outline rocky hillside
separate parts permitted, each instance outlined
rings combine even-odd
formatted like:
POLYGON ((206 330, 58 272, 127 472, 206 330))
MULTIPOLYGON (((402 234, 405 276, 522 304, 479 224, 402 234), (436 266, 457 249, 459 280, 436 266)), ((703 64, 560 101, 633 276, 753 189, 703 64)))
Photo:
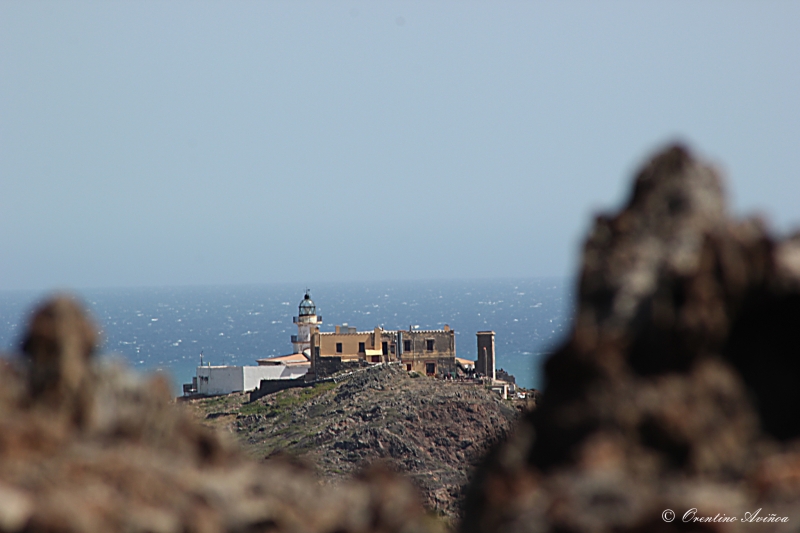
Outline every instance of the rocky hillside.
POLYGON ((190 401, 191 406, 207 425, 233 433, 249 454, 261 460, 277 454, 289 454, 314 467, 322 478, 331 483, 337 483, 376 461, 386 463, 396 470, 408 474, 421 490, 426 507, 446 516, 457 516, 470 469, 494 443, 505 437, 518 413, 516 407, 479 385, 436 380, 408 372, 396 365, 382 365, 356 373, 339 383, 323 383, 310 388, 281 391, 247 404, 246 395, 234 395, 190 401))

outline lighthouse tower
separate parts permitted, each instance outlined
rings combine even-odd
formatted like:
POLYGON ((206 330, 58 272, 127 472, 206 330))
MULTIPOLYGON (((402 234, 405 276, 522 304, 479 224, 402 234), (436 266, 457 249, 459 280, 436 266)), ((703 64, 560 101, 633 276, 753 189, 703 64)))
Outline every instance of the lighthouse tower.
POLYGON ((292 335, 291 341, 293 345, 294 353, 303 353, 308 350, 307 357, 310 353, 311 329, 322 324, 322 317, 316 314, 316 307, 307 290, 303 299, 299 305, 299 315, 293 318, 294 323, 298 326, 298 335, 292 335))

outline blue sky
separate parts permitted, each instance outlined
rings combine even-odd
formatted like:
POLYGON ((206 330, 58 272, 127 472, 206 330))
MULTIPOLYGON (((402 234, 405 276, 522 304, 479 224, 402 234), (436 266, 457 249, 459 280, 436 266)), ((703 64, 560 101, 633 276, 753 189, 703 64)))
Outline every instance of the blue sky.
POLYGON ((735 214, 763 213, 780 233, 800 225, 800 56, 800 2, 678 2, 427 2, 375 0, 362 2, 2 2, 0 12, 0 290, 402 279, 552 276, 572 276, 577 268, 579 247, 595 212, 617 208, 626 196, 632 173, 649 153, 671 140, 682 139, 724 170, 735 214))

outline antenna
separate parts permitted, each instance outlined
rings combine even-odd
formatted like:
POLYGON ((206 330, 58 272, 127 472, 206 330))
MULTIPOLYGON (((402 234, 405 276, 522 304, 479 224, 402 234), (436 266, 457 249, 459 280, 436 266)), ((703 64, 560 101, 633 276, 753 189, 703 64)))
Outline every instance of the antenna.
POLYGON ((200 355, 200 366, 203 366, 203 350, 201 350, 200 355))

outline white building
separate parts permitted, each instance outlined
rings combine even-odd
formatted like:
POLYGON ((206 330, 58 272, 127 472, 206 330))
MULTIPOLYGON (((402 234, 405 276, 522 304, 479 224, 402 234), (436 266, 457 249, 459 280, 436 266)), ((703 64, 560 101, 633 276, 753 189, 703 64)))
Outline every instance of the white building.
POLYGON ((259 366, 197 366, 196 387, 197 393, 205 395, 217 395, 254 390, 260 386, 261 380, 282 380, 295 379, 304 376, 311 364, 277 364, 259 364, 259 366))

